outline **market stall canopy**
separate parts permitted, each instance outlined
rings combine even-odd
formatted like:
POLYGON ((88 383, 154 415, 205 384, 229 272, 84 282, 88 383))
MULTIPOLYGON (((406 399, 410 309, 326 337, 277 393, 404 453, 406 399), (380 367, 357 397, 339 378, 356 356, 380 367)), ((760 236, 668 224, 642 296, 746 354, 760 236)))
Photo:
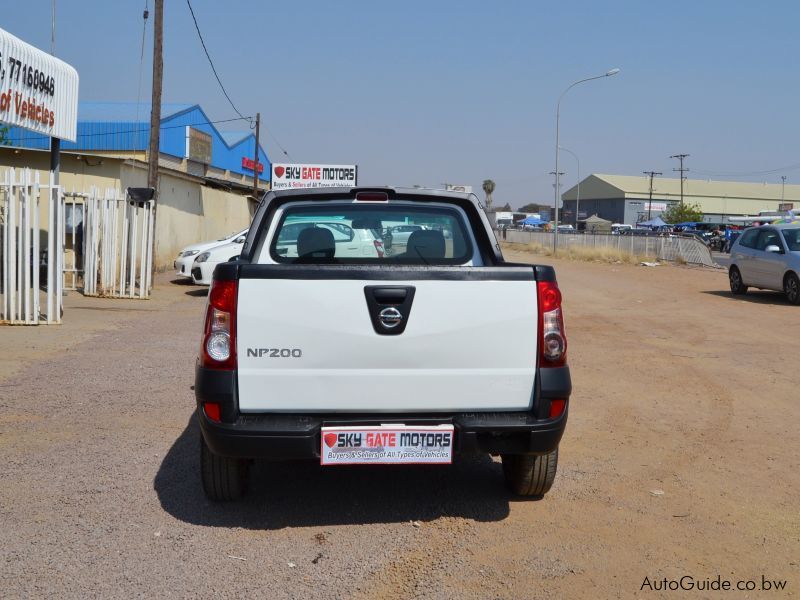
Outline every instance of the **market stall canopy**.
POLYGON ((536 217, 530 216, 519 222, 520 224, 527 225, 540 225, 546 223, 546 221, 536 217))
POLYGON ((637 227, 662 227, 668 224, 658 216, 648 221, 643 221, 636 224, 637 227))
POLYGON ((590 232, 602 233, 603 232, 610 232, 612 228, 612 222, 601 218, 595 214, 587 218, 579 221, 584 225, 584 230, 590 232))

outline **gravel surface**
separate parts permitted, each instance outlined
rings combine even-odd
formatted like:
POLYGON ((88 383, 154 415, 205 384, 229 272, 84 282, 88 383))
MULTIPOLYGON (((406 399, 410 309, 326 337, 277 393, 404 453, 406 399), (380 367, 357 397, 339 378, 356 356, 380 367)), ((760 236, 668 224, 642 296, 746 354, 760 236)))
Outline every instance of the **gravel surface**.
POLYGON ((199 436, 193 417, 193 367, 204 305, 203 289, 161 281, 151 302, 68 298, 63 328, 0 329, 0 357, 12 355, 21 343, 28 349, 0 375, 0 588, 4 597, 126 597, 417 598, 627 597, 638 593, 644 577, 787 578, 792 593, 800 582, 800 531, 796 372, 799 314, 776 294, 753 294, 736 301, 725 294, 726 274, 707 270, 555 262, 564 293, 575 392, 554 490, 541 502, 517 501, 504 491, 500 463, 487 457, 458 461, 452 468, 384 467, 323 469, 314 463, 257 464, 246 500, 236 504, 210 504, 201 493, 197 463, 199 436))

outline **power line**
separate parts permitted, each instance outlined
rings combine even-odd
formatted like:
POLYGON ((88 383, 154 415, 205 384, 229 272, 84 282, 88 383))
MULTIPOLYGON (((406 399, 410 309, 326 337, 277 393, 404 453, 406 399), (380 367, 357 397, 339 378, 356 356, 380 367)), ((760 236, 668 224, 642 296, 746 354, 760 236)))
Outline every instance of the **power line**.
POLYGON ((240 117, 245 118, 235 105, 228 94, 217 72, 206 46, 194 13, 190 0, 187 0, 187 4, 189 8, 197 33, 214 75, 224 95, 234 110, 240 117))
POLYGON ((783 167, 772 169, 757 171, 742 172, 732 171, 715 171, 694 169, 694 172, 699 174, 715 176, 753 176, 773 174, 784 171, 791 171, 800 169, 800 163, 790 165, 783 167))
POLYGON ((143 64, 145 45, 147 20, 149 16, 149 5, 148 0, 145 0, 145 8, 143 12, 143 24, 140 57, 137 92, 137 101, 136 122, 139 122, 140 107, 141 101, 142 76, 143 74, 143 64))
MULTIPOLYGON (((213 125, 222 123, 226 123, 244 120, 250 121, 253 117, 236 117, 234 118, 212 121, 199 122, 177 125, 159 127, 160 130, 182 128, 203 125, 213 125)), ((116 131, 88 133, 76 135, 78 138, 82 138, 108 136, 133 133, 150 132, 149 126, 146 128, 116 131)), ((41 141, 45 136, 30 136, 32 137, 14 138, 7 138, 6 142, 10 145, 15 142, 34 141, 41 141)))
MULTIPOLYGON (((198 35, 198 36, 215 77, 224 95, 237 114, 244 119, 246 119, 234 104, 221 81, 206 46, 191 4, 190 0, 186 0, 198 35)), ((265 125, 264 127, 265 131, 273 140, 285 156, 292 160, 288 152, 279 141, 265 125)), ((251 129, 255 126, 252 117, 246 118, 250 124, 251 129)))

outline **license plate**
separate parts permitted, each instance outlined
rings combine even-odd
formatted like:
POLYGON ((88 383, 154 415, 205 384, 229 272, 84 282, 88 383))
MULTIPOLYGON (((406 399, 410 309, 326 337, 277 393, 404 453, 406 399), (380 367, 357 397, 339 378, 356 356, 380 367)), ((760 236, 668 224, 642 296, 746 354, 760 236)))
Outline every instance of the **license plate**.
POLYGON ((321 464, 326 466, 333 465, 360 464, 451 464, 452 454, 454 439, 454 425, 410 426, 399 424, 386 424, 377 426, 322 427, 321 444, 321 464))

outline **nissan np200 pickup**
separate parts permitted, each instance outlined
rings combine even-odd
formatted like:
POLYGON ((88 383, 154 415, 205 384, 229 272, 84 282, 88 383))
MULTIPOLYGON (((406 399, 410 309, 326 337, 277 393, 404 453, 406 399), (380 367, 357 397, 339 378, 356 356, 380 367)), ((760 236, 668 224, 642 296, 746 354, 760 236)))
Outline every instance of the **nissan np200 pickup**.
POLYGON ((455 456, 476 453, 500 455, 507 484, 517 495, 541 497, 550 489, 556 473, 559 443, 565 427, 571 386, 560 294, 553 267, 505 263, 480 200, 472 194, 388 188, 328 188, 268 192, 258 207, 238 260, 217 265, 210 290, 195 383, 197 414, 202 433, 200 459, 203 488, 211 500, 233 500, 245 493, 249 466, 253 460, 317 459, 326 469, 344 465, 450 464, 455 456), (406 240, 383 241, 394 228, 416 225, 406 240))

